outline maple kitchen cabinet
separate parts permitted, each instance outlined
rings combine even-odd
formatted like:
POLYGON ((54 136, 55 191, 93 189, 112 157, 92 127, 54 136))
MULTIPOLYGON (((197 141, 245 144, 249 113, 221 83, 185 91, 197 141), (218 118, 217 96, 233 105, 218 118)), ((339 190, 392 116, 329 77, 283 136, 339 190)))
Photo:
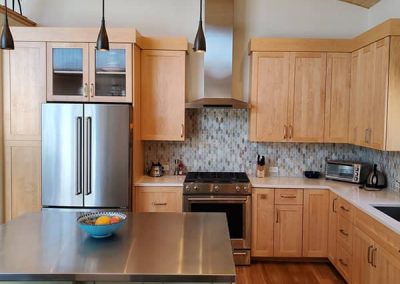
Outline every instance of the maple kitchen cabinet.
POLYGON ((4 81, 3 85, 4 101, 3 111, 4 115, 5 161, 5 219, 8 221, 24 213, 41 211, 41 104, 46 101, 46 44, 42 42, 23 42, 15 41, 15 50, 3 51, 3 61, 4 81))
POLYGON ((250 102, 251 106, 250 115, 250 127, 249 137, 250 141, 269 142, 323 142, 324 136, 326 61, 326 53, 312 52, 252 52, 252 74, 250 102))
POLYGON ((254 257, 269 257, 274 255, 274 236, 273 232, 274 226, 274 189, 262 189, 252 188, 252 238, 251 255, 254 257))
POLYGON ((182 197, 183 193, 182 191, 182 187, 135 187, 136 192, 135 209, 136 212, 182 212, 182 197))
POLYGON ((105 102, 132 103, 132 80, 133 76, 132 65, 132 44, 126 44, 110 43, 110 51, 106 52, 96 50, 94 43, 60 42, 48 42, 47 47, 47 100, 50 101, 66 102, 70 101, 75 102, 105 102))
POLYGON ((337 246, 336 244, 337 240, 337 234, 336 232, 338 215, 336 206, 338 198, 337 194, 330 192, 329 195, 329 216, 328 237, 328 258, 331 262, 332 264, 336 265, 337 259, 337 254, 336 250, 337 246))
POLYGON ((328 238, 329 216, 329 191, 321 189, 308 189, 304 191, 303 228, 303 252, 302 256, 307 257, 328 257, 328 238))
POLYGON ((183 141, 185 137, 185 63, 186 51, 160 50, 142 50, 141 55, 141 136, 142 140, 177 141, 183 141))

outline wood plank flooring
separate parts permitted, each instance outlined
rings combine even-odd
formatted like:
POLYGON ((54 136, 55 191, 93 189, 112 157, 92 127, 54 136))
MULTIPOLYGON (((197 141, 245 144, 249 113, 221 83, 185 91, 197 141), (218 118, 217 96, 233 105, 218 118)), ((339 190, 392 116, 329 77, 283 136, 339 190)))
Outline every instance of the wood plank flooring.
POLYGON ((316 284, 334 284, 338 283, 342 284, 346 283, 331 264, 327 263, 299 263, 277 262, 256 262, 249 266, 239 266, 236 268, 237 276, 237 280, 236 284, 316 284))

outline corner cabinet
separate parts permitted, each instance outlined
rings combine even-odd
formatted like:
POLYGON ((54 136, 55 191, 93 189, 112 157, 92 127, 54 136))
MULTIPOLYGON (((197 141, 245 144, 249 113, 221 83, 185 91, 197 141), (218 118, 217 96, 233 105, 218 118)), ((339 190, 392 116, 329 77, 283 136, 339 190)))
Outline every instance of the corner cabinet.
POLYGON ((169 141, 183 141, 185 138, 185 65, 186 51, 156 50, 142 50, 141 57, 141 136, 142 140, 169 141))
POLYGON ((132 81, 133 77, 132 60, 132 44, 126 44, 110 43, 110 51, 96 51, 94 43, 53 43, 47 43, 47 101, 76 102, 105 102, 132 103, 132 81))

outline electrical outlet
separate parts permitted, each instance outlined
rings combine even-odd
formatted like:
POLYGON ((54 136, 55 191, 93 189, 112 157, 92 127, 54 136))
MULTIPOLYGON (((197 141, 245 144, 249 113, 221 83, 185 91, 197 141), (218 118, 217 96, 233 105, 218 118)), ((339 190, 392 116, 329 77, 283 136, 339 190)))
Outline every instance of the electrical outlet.
POLYGON ((170 167, 169 164, 162 164, 162 166, 165 172, 169 172, 170 171, 170 167))
POLYGON ((275 167, 277 166, 273 167, 269 167, 269 172, 270 176, 278 176, 279 174, 279 167, 275 167))

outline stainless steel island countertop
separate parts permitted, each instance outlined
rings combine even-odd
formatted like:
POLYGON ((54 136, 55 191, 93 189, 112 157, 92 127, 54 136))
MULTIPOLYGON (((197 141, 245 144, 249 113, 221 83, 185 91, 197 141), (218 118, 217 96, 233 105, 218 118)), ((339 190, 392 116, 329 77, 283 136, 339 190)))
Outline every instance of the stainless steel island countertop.
POLYGON ((103 239, 94 239, 79 229, 76 220, 79 213, 51 211, 24 215, 0 227, 0 280, 7 281, 47 280, 52 281, 123 281, 152 282, 235 282, 235 269, 226 218, 224 214, 204 213, 137 213, 129 214, 125 225, 113 236, 103 239))

